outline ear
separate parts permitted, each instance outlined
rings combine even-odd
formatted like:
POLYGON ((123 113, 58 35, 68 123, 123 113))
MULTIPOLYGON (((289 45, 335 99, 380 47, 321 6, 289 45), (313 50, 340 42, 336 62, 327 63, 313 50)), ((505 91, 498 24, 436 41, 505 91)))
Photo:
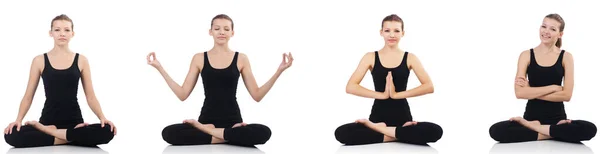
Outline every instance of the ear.
POLYGON ((231 37, 233 37, 235 33, 235 31, 233 29, 232 32, 231 37))
POLYGON ((72 37, 76 36, 75 35, 75 31, 72 31, 72 37))
POLYGON ((563 34, 563 32, 559 32, 559 38, 562 38, 563 34))
POLYGON ((383 36, 383 29, 379 29, 381 30, 378 32, 380 32, 380 36, 384 37, 383 36))
POLYGON ((401 33, 403 38, 404 34, 405 36, 405 31, 403 29, 401 33))
POLYGON ((208 30, 209 35, 212 36, 213 36, 211 32, 212 28, 208 30))
POLYGON ((52 37, 52 29, 50 29, 48 34, 49 34, 50 37, 52 37))

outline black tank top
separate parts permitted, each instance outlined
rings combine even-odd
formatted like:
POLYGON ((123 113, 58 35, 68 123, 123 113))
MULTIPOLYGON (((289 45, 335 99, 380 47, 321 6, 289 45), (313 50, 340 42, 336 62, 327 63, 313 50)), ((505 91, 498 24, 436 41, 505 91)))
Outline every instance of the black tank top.
POLYGON ((46 99, 39 122, 46 125, 61 125, 78 124, 83 122, 83 119, 77 97, 79 78, 80 80, 81 74, 78 65, 78 60, 79 54, 76 52, 72 65, 66 69, 55 69, 50 63, 47 55, 45 52, 44 55, 45 65, 41 75, 43 81, 46 99))
MULTIPOLYGON (((383 122, 390 126, 401 126, 408 121, 412 121, 412 117, 408 103, 406 99, 393 99, 389 98, 384 100, 376 99, 374 101, 369 119, 373 122, 383 122)), ((407 64, 407 60, 408 52, 405 52, 402 61, 400 65, 395 68, 386 68, 381 64, 379 56, 377 51, 375 51, 375 61, 371 73, 376 91, 381 92, 385 92, 386 79, 388 72, 391 71, 392 73, 395 90, 397 92, 405 91, 407 87, 408 78, 410 74, 407 64)))
MULTIPOLYGON (((544 66, 540 66, 536 61, 533 49, 530 49, 530 63, 527 69, 527 73, 530 87, 539 87, 551 85, 562 85, 562 81, 564 76, 564 68, 562 63, 563 59, 564 51, 563 49, 554 65, 546 67, 544 66)), ((530 99, 528 101, 524 115, 524 118, 528 120, 539 120, 543 124, 555 124, 559 121, 567 118, 563 102, 554 102, 538 99, 530 99)))
POLYGON ((203 106, 198 121, 201 123, 208 123, 218 125, 214 123, 223 124, 233 124, 243 122, 238 104, 236 100, 236 92, 240 74, 239 70, 237 66, 238 52, 235 52, 234 58, 229 66, 223 69, 215 69, 210 65, 207 52, 204 52, 204 65, 201 74, 204 90, 205 97, 203 106))

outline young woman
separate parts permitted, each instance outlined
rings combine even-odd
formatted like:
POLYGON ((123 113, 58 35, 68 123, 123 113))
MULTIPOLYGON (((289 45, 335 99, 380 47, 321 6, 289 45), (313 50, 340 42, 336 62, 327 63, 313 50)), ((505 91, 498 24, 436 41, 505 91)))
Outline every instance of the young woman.
POLYGON ((50 36, 54 38, 54 48, 50 51, 34 58, 31 67, 29 80, 24 97, 23 97, 16 120, 8 125, 5 130, 5 139, 7 143, 15 147, 30 147, 66 144, 85 146, 94 146, 108 143, 116 134, 116 128, 113 123, 105 118, 99 103, 95 95, 92 83, 90 67, 86 57, 77 53, 72 52, 68 46, 69 41, 74 35, 72 20, 67 16, 63 14, 56 17, 51 21, 51 29, 49 32, 50 36), (23 119, 30 107, 41 76, 43 80, 46 99, 39 122, 35 121, 27 121, 24 126, 21 126, 23 119), (92 124, 84 123, 78 103, 77 98, 78 85, 80 78, 84 89, 88 104, 91 109, 100 120, 100 124, 92 124))
POLYGON ((508 142, 519 142, 552 139, 570 142, 578 142, 592 139, 595 135, 597 130, 595 125, 587 121, 567 119, 563 102, 569 102, 572 95, 574 84, 574 69, 573 56, 568 52, 561 50, 563 32, 565 23, 561 16, 557 14, 550 14, 545 17, 539 30, 541 42, 537 47, 524 51, 520 54, 515 82, 515 94, 518 99, 528 99, 526 110, 523 117, 513 117, 506 121, 499 122, 490 127, 489 133, 492 138, 497 141, 505 143, 508 142))
POLYGON ((267 126, 260 124, 247 124, 243 122, 237 102, 236 95, 238 80, 241 75, 248 91, 252 97, 256 102, 260 102, 283 72, 292 65, 293 59, 292 54, 283 54, 283 60, 276 72, 269 81, 259 88, 252 72, 248 57, 244 54, 232 51, 228 46, 228 41, 234 34, 234 25, 232 20, 228 15, 221 14, 214 17, 211 22, 211 28, 208 33, 214 38, 214 47, 210 50, 206 52, 196 54, 193 58, 187 76, 182 86, 176 83, 167 73, 156 58, 155 53, 151 53, 147 56, 148 64, 154 67, 158 70, 177 97, 182 101, 186 100, 193 90, 200 74, 204 86, 205 96, 204 104, 198 120, 189 119, 182 122, 184 124, 175 124, 165 127, 162 133, 163 139, 170 144, 175 145, 194 145, 205 144, 226 143, 238 145, 249 146, 266 143, 271 135, 271 131, 267 126))
POLYGON ((400 142, 416 144, 425 144, 429 142, 435 142, 440 139, 443 133, 442 129, 439 125, 428 122, 421 122, 413 121, 408 103, 407 98, 415 97, 427 94, 433 92, 433 85, 428 75, 418 59, 414 54, 403 51, 398 47, 398 43, 404 34, 404 24, 402 19, 393 13, 382 20, 382 28, 379 32, 385 41, 385 45, 381 50, 367 53, 362 59, 349 81, 346 88, 347 93, 363 97, 374 98, 374 102, 369 119, 360 119, 353 123, 346 124, 337 128, 335 132, 336 139, 343 144, 350 145, 367 144, 396 141, 400 142), (359 85, 367 71, 371 72, 375 88, 374 92, 359 85), (408 78, 411 70, 413 70, 420 81, 422 85, 406 91, 408 78))

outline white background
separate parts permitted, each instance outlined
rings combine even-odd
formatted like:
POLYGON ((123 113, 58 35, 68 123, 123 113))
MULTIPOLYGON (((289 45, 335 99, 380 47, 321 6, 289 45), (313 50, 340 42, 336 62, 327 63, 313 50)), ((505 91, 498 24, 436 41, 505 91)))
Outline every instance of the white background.
MULTIPOLYGON (((599 86, 597 68, 598 5, 593 1, 409 1, 389 1, 350 2, 342 1, 315 2, 241 1, 138 1, 101 2, 77 1, 0 1, 0 53, 0 67, 2 71, 0 83, 0 124, 3 128, 16 118, 20 101, 25 91, 31 61, 35 56, 51 50, 53 43, 48 34, 51 18, 63 13, 73 18, 76 33, 70 44, 71 49, 88 57, 91 64, 94 87, 105 114, 118 128, 118 134, 113 141, 100 147, 107 153, 123 153, 134 150, 145 153, 182 152, 187 148, 170 147, 162 140, 161 131, 166 126, 186 119, 198 117, 204 96, 200 79, 191 96, 184 102, 179 101, 156 70, 145 63, 146 53, 156 50, 158 58, 171 76, 179 83, 183 82, 193 55, 210 49, 213 44, 208 32, 211 18, 220 13, 230 14, 235 24, 235 35, 230 42, 230 47, 249 56, 257 82, 261 85, 269 79, 279 65, 282 52, 292 52, 295 59, 294 65, 282 75, 270 92, 260 103, 255 103, 249 95, 241 80, 238 89, 238 100, 245 122, 266 124, 274 134, 266 144, 257 146, 262 153, 300 153, 393 152, 456 153, 460 152, 493 153, 514 150, 525 152, 545 151, 549 148, 580 151, 600 151, 600 144, 597 137, 581 146, 530 143, 526 144, 498 145, 489 136, 488 129, 493 123, 523 114, 526 100, 517 100, 514 95, 513 84, 519 53, 540 43, 538 29, 544 16, 550 13, 558 13, 567 21, 563 40, 564 48, 575 56, 575 87, 573 98, 565 105, 569 118, 587 120, 600 125, 597 98, 593 92, 599 86), (384 42, 378 33, 382 18, 393 13, 397 14, 405 20, 406 35, 401 41, 401 48, 417 55, 433 80, 436 93, 409 100, 414 119, 418 121, 430 121, 441 125, 444 130, 443 138, 429 148, 398 144, 367 145, 362 147, 342 147, 332 134, 338 126, 369 115, 372 100, 346 94, 345 85, 363 55, 381 48, 384 42)), ((45 99, 41 80, 34 102, 24 121, 38 119, 45 99)), ((99 122, 85 102, 85 95, 80 87, 79 100, 86 122, 99 122)), ((225 152, 233 148, 217 146, 197 146, 186 151, 225 152)), ((368 72, 362 83, 366 88, 374 88, 368 72)), ((409 81, 409 88, 417 86, 418 81, 412 72, 409 81)), ((2 142, 0 151, 12 148, 2 142)))

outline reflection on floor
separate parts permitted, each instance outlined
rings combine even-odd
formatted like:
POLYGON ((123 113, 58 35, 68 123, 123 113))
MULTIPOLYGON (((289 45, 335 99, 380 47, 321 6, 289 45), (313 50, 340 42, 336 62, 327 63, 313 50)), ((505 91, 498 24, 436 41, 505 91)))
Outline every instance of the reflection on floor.
POLYGON ((430 146, 426 145, 416 145, 403 143, 393 142, 389 142, 387 143, 383 143, 363 145, 347 146, 340 146, 336 153, 339 154, 364 154, 369 153, 388 154, 408 153, 415 154, 438 154, 438 151, 434 148, 430 146))
POLYGON ((31 154, 63 154, 68 153, 79 154, 83 153, 90 154, 108 154, 108 152, 98 147, 85 147, 75 146, 65 145, 61 145, 59 146, 48 146, 42 147, 20 148, 12 148, 8 150, 7 154, 20 154, 24 153, 31 154))
POLYGON ((589 154, 595 153, 589 147, 584 144, 580 143, 572 143, 549 140, 546 141, 536 141, 516 143, 496 143, 491 149, 489 153, 492 154, 499 154, 508 153, 512 154, 527 153, 527 154, 534 153, 545 153, 543 154, 558 153, 589 154))
POLYGON ((245 147, 232 145, 222 144, 217 144, 215 145, 201 145, 179 146, 171 146, 173 145, 168 146, 164 149, 163 154, 187 153, 208 154, 222 154, 226 153, 245 154, 265 154, 265 152, 264 152, 259 149, 255 147, 245 147))

